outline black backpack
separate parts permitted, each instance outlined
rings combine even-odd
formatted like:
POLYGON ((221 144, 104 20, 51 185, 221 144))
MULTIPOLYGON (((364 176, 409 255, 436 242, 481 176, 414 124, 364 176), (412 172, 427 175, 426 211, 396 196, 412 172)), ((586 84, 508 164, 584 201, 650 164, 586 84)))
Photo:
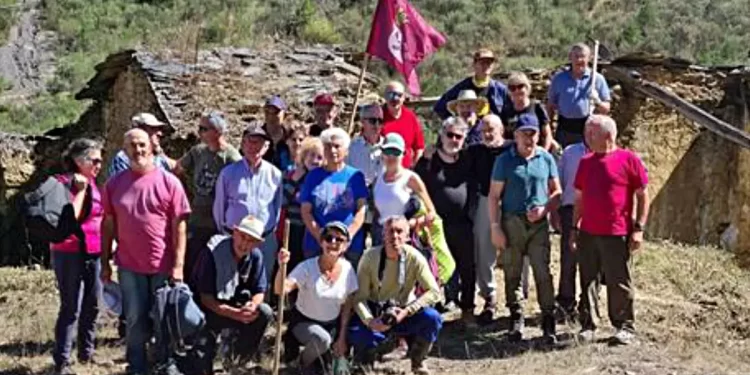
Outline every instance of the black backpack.
POLYGON ((72 202, 70 198, 70 187, 63 183, 53 176, 49 176, 44 182, 31 192, 26 193, 23 197, 21 210, 29 238, 33 240, 53 243, 60 242, 73 235, 77 235, 85 252, 85 236, 81 227, 77 220, 72 202))

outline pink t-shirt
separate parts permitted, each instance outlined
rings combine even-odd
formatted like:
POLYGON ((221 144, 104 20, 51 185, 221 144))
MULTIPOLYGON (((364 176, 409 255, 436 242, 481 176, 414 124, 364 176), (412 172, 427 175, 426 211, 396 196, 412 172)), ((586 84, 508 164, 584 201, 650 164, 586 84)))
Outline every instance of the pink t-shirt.
MULTIPOLYGON (((95 255, 100 254, 100 247, 101 243, 100 232, 101 223, 103 216, 102 200, 99 189, 96 185, 96 181, 92 179, 89 183, 91 190, 91 210, 89 214, 84 220, 79 222, 85 235, 86 251, 88 254, 95 255)), ((60 252, 71 253, 76 253, 80 252, 80 240, 74 234, 62 241, 63 242, 51 244, 51 250, 60 252)), ((66 185, 70 183, 71 179, 70 173, 57 176, 58 181, 66 185)), ((78 191, 73 189, 71 199, 78 191)))
POLYGON ((172 268, 174 260, 172 225, 174 219, 191 213, 189 203, 180 181, 172 174, 157 168, 144 175, 138 175, 129 169, 111 178, 106 185, 103 198, 105 216, 113 215, 115 220, 118 245, 116 255, 116 260, 119 267, 136 273, 145 274, 168 273, 172 268))
POLYGON ((634 195, 637 189, 645 188, 648 182, 647 171, 641 159, 631 151, 623 149, 618 149, 608 154, 590 153, 581 159, 574 184, 576 190, 581 190, 583 195, 580 229, 588 234, 622 236, 630 233, 633 223, 633 213, 634 195))

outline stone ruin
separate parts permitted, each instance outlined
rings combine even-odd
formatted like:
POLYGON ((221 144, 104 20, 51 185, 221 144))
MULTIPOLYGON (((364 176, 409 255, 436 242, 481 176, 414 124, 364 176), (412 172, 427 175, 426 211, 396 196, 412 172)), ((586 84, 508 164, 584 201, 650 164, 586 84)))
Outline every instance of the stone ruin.
MULTIPOLYGON (((345 126, 351 110, 359 72, 357 56, 329 48, 284 48, 257 50, 227 48, 201 51, 188 59, 168 51, 157 54, 130 50, 111 55, 96 67, 96 74, 76 98, 94 101, 78 122, 37 137, 2 135, 0 155, 0 264, 18 263, 15 248, 23 246, 14 234, 21 230, 14 212, 13 198, 18 191, 56 168, 62 148, 70 139, 85 135, 103 139, 108 157, 121 145, 122 135, 130 126, 130 119, 136 112, 149 111, 169 123, 173 130, 164 141, 167 153, 176 158, 197 141, 197 118, 206 108, 216 108, 226 113, 231 126, 230 137, 234 143, 238 142, 244 123, 253 118, 261 118, 263 99, 272 94, 282 95, 297 118, 304 120, 311 118, 310 101, 318 91, 328 91, 337 96, 344 107, 340 125, 345 126)), ((684 116, 680 106, 669 105, 644 89, 643 81, 648 81, 734 126, 733 130, 747 130, 750 100, 746 96, 750 74, 744 67, 701 67, 687 61, 651 55, 630 55, 599 65, 614 91, 613 114, 620 129, 620 143, 639 152, 649 169, 652 209, 647 232, 650 237, 695 244, 719 245, 722 233, 734 233, 732 243, 742 264, 750 265, 750 153, 715 129, 710 131, 684 116)), ((543 99, 553 70, 528 71, 536 97, 543 99)), ((362 102, 377 100, 378 78, 367 74, 362 102)), ((437 124, 427 108, 418 108, 427 127, 437 124)), ((409 104, 418 107, 431 104, 433 100, 423 99, 409 104)), ((497 74, 502 79, 508 74, 497 74)))

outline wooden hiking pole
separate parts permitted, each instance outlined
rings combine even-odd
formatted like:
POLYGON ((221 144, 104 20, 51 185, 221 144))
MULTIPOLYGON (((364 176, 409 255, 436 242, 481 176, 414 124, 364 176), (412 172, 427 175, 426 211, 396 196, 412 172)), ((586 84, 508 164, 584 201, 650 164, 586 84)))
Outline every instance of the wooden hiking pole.
POLYGON ((354 124, 357 111, 358 100, 361 93, 368 64, 371 56, 367 53, 365 53, 363 62, 362 63, 361 70, 359 78, 356 92, 348 125, 348 133, 351 135, 354 129, 354 124))
MULTIPOLYGON (((599 52, 599 48, 600 44, 598 40, 594 40, 594 48, 593 55, 594 59, 593 64, 593 71, 591 81, 591 86, 589 94, 591 96, 595 89, 596 83, 596 76, 598 65, 599 52)), ((589 100, 590 106, 589 111, 589 115, 594 114, 596 106, 591 100, 589 100)), ((598 91, 596 95, 599 95, 598 91)))
MULTIPOLYGON (((282 287, 278 302, 277 327, 275 342, 273 370, 273 375, 278 375, 280 370, 281 341, 282 335, 282 327, 284 316, 284 310, 286 291, 284 285, 287 273, 287 263, 285 262, 280 265, 279 272, 281 273, 282 287)), ((289 219, 285 219, 284 225, 283 248, 288 251, 290 230, 290 223, 289 219)))

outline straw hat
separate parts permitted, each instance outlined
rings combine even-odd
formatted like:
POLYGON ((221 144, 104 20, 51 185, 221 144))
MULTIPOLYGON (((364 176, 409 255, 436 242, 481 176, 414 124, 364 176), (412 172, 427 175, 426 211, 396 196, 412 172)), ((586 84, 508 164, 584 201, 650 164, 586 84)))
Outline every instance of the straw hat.
POLYGON ((448 102, 447 107, 448 111, 454 115, 458 115, 457 110, 457 104, 461 102, 471 102, 475 103, 476 109, 477 114, 483 113, 484 109, 490 105, 487 99, 483 97, 477 97, 475 90, 461 90, 456 99, 448 102))

